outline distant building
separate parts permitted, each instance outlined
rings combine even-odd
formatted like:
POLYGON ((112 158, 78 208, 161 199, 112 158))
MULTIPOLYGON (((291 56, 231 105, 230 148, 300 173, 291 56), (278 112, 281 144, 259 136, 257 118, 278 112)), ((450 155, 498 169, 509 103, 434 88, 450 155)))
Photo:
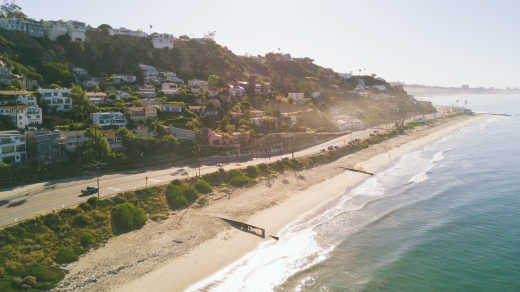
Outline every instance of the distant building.
POLYGON ((143 105, 150 106, 159 106, 163 103, 161 101, 151 98, 145 98, 140 100, 143 105))
POLYGON ((37 21, 18 18, 0 18, 0 28, 11 31, 19 31, 24 32, 28 34, 33 37, 41 38, 45 36, 45 31, 42 22, 37 22, 37 21))
POLYGON ((174 39, 175 39, 173 35, 165 34, 160 34, 152 37, 152 41, 153 47, 157 49, 161 49, 165 48, 172 49, 174 48, 174 39))
POLYGON ((46 32, 47 36, 50 40, 55 41, 59 37, 63 35, 68 35, 72 40, 76 40, 85 41, 87 28, 86 24, 81 22, 75 21, 63 21, 46 21, 42 24, 46 32))
POLYGON ((11 118, 11 119, 18 129, 24 129, 31 125, 38 125, 42 124, 42 110, 37 106, 19 105, 14 106, 0 106, 0 116, 7 116, 11 118))
POLYGON ((190 130, 168 126, 164 126, 164 128, 168 134, 173 136, 180 140, 187 140, 191 141, 195 140, 196 134, 195 132, 190 130))
POLYGON ((179 83, 183 84, 184 82, 184 80, 180 78, 175 74, 177 73, 171 72, 160 72, 160 75, 162 75, 163 79, 168 82, 179 83))
POLYGON ((159 76, 159 72, 158 71, 155 67, 148 65, 142 64, 137 65, 142 72, 144 77, 144 80, 147 82, 153 81, 157 81, 159 76))
POLYGON ((87 92, 86 95, 88 99, 88 101, 92 103, 93 104, 100 106, 101 105, 105 105, 106 103, 107 94, 103 92, 87 92))
POLYGON ((385 85, 372 85, 374 86, 369 87, 378 91, 386 91, 387 89, 385 85))
POLYGON ((7 163, 18 163, 23 161, 26 157, 26 135, 22 134, 18 131, 0 131, 0 161, 7 163))
POLYGON ((341 116, 336 116, 336 124, 339 130, 343 131, 344 130, 359 130, 364 128, 364 125, 362 121, 356 118, 354 118, 350 116, 344 115, 339 115, 341 116))
POLYGON ((155 89, 155 87, 142 87, 137 93, 138 97, 141 98, 153 98, 157 96, 155 89))
POLYGON ((88 142, 88 138, 85 134, 85 130, 79 130, 75 131, 62 131, 61 134, 64 139, 65 145, 65 149, 70 152, 75 152, 77 147, 82 144, 88 142))
POLYGON ((60 133, 61 132, 56 130, 54 131, 27 131, 27 156, 29 159, 45 163, 51 163, 59 161, 66 159, 65 142, 60 133))
POLYGON ((143 107, 132 107, 126 108, 125 112, 126 112, 130 120, 135 121, 144 121, 157 118, 157 110, 155 107, 151 106, 147 106, 143 107))
POLYGON ((313 99, 317 99, 321 97, 321 93, 317 91, 312 93, 312 97, 313 99))
POLYGON ((72 99, 70 96, 70 89, 45 89, 41 88, 37 91, 40 93, 41 97, 48 105, 50 107, 57 111, 72 111, 72 99))
POLYGON ((160 105, 161 112, 182 112, 182 104, 176 103, 164 103, 160 105))
POLYGON ((91 121, 101 127, 115 126, 116 127, 122 127, 126 126, 127 122, 125 117, 124 116, 121 112, 99 112, 97 113, 91 113, 90 116, 91 121))
POLYGON ((112 81, 116 83, 135 83, 136 81, 136 76, 134 75, 127 75, 117 74, 113 74, 111 77, 112 81))
POLYGON ((128 36, 139 37, 143 38, 149 36, 145 32, 138 30, 135 31, 122 27, 118 29, 111 29, 109 30, 109 34, 113 36, 116 35, 124 35, 128 36))
POLYGON ((122 139, 121 137, 117 135, 115 130, 102 130, 101 133, 107 140, 107 141, 110 146, 112 151, 117 152, 122 150, 123 148, 122 139))
POLYGON ((200 94, 202 89, 203 90, 208 91, 208 83, 207 81, 194 79, 195 80, 190 80, 188 81, 188 85, 191 91, 196 94, 200 94))
POLYGON ((36 97, 31 94, 30 92, 26 91, 1 90, 0 93, 0 105, 21 105, 38 106, 36 97))
POLYGON ((299 93, 289 92, 288 95, 288 99, 291 100, 292 100, 297 103, 302 103, 304 102, 305 94, 303 93, 299 93))

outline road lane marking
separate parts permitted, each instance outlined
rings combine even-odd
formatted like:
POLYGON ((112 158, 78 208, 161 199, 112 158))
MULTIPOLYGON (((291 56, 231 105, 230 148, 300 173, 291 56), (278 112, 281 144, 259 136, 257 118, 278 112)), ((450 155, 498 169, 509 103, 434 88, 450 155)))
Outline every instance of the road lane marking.
POLYGON ((158 182, 162 181, 159 179, 155 179, 152 178, 148 179, 148 181, 153 182, 158 182))
POLYGON ((110 187, 107 189, 117 192, 121 191, 121 189, 113 187, 110 187))

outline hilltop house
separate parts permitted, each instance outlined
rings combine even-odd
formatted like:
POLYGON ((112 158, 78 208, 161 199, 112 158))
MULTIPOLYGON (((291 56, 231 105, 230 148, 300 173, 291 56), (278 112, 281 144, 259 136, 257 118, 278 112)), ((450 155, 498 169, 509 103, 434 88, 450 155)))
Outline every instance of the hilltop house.
POLYGON ((122 35, 135 37, 139 37, 144 38, 148 36, 147 33, 144 32, 139 30, 135 31, 122 27, 118 29, 110 29, 109 31, 109 35, 113 36, 116 35, 122 35))
POLYGON ((48 105, 50 107, 57 111, 72 111, 72 99, 70 96, 70 89, 45 89, 41 88, 37 90, 40 93, 41 97, 48 105))
POLYGON ((46 163, 51 163, 59 161, 66 159, 65 142, 58 130, 50 131, 42 130, 44 131, 27 131, 27 157, 31 160, 46 163))
POLYGON ((87 28, 86 24, 81 22, 71 20, 66 22, 60 20, 58 21, 47 21, 43 22, 43 26, 45 31, 47 35, 50 40, 55 41, 59 37, 63 35, 68 35, 71 40, 76 40, 85 41, 87 28))
POLYGON ((169 34, 157 34, 152 37, 152 43, 153 47, 157 49, 161 49, 165 48, 172 49, 174 48, 174 36, 169 34))
POLYGON ((0 162, 11 163, 18 163, 26 159, 26 135, 22 134, 18 131, 0 131, 0 162))
POLYGON ((4 90, 0 91, 0 105, 20 105, 20 104, 32 106, 38 106, 36 97, 31 94, 30 92, 26 91, 19 91, 4 90))
POLYGON ((38 22, 33 20, 17 18, 0 18, 0 28, 3 29, 13 31, 21 31, 26 33, 33 37, 41 38, 45 36, 45 31, 42 22, 38 22))

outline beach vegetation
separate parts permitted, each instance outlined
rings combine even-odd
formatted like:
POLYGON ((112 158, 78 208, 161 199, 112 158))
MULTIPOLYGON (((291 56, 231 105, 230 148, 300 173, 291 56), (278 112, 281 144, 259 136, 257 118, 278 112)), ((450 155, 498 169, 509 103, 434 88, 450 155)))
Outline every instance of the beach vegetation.
POLYGON ((141 228, 145 223, 147 219, 146 215, 143 209, 140 208, 129 202, 125 202, 117 205, 112 209, 111 216, 112 225, 114 234, 119 234, 128 232, 137 229, 141 228))
POLYGON ((195 185, 195 189, 198 190, 196 191, 202 194, 207 194, 212 192, 212 188, 211 188, 210 184, 203 179, 201 178, 202 179, 198 179, 195 185))

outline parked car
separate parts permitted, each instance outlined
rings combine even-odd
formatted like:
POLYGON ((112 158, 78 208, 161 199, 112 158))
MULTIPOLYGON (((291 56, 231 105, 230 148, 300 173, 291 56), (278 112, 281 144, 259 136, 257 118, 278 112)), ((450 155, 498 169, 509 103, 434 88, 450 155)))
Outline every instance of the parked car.
POLYGON ((332 145, 330 145, 329 147, 328 145, 328 149, 329 151, 334 150, 334 146, 332 145))
POLYGON ((79 196, 86 196, 91 195, 97 192, 98 190, 98 188, 89 186, 85 189, 81 191, 81 195, 79 196))
POLYGON ((285 161, 290 159, 287 157, 283 157, 282 160, 285 161))
POLYGON ((325 149, 321 149, 320 152, 321 153, 325 152, 326 150, 325 149))

